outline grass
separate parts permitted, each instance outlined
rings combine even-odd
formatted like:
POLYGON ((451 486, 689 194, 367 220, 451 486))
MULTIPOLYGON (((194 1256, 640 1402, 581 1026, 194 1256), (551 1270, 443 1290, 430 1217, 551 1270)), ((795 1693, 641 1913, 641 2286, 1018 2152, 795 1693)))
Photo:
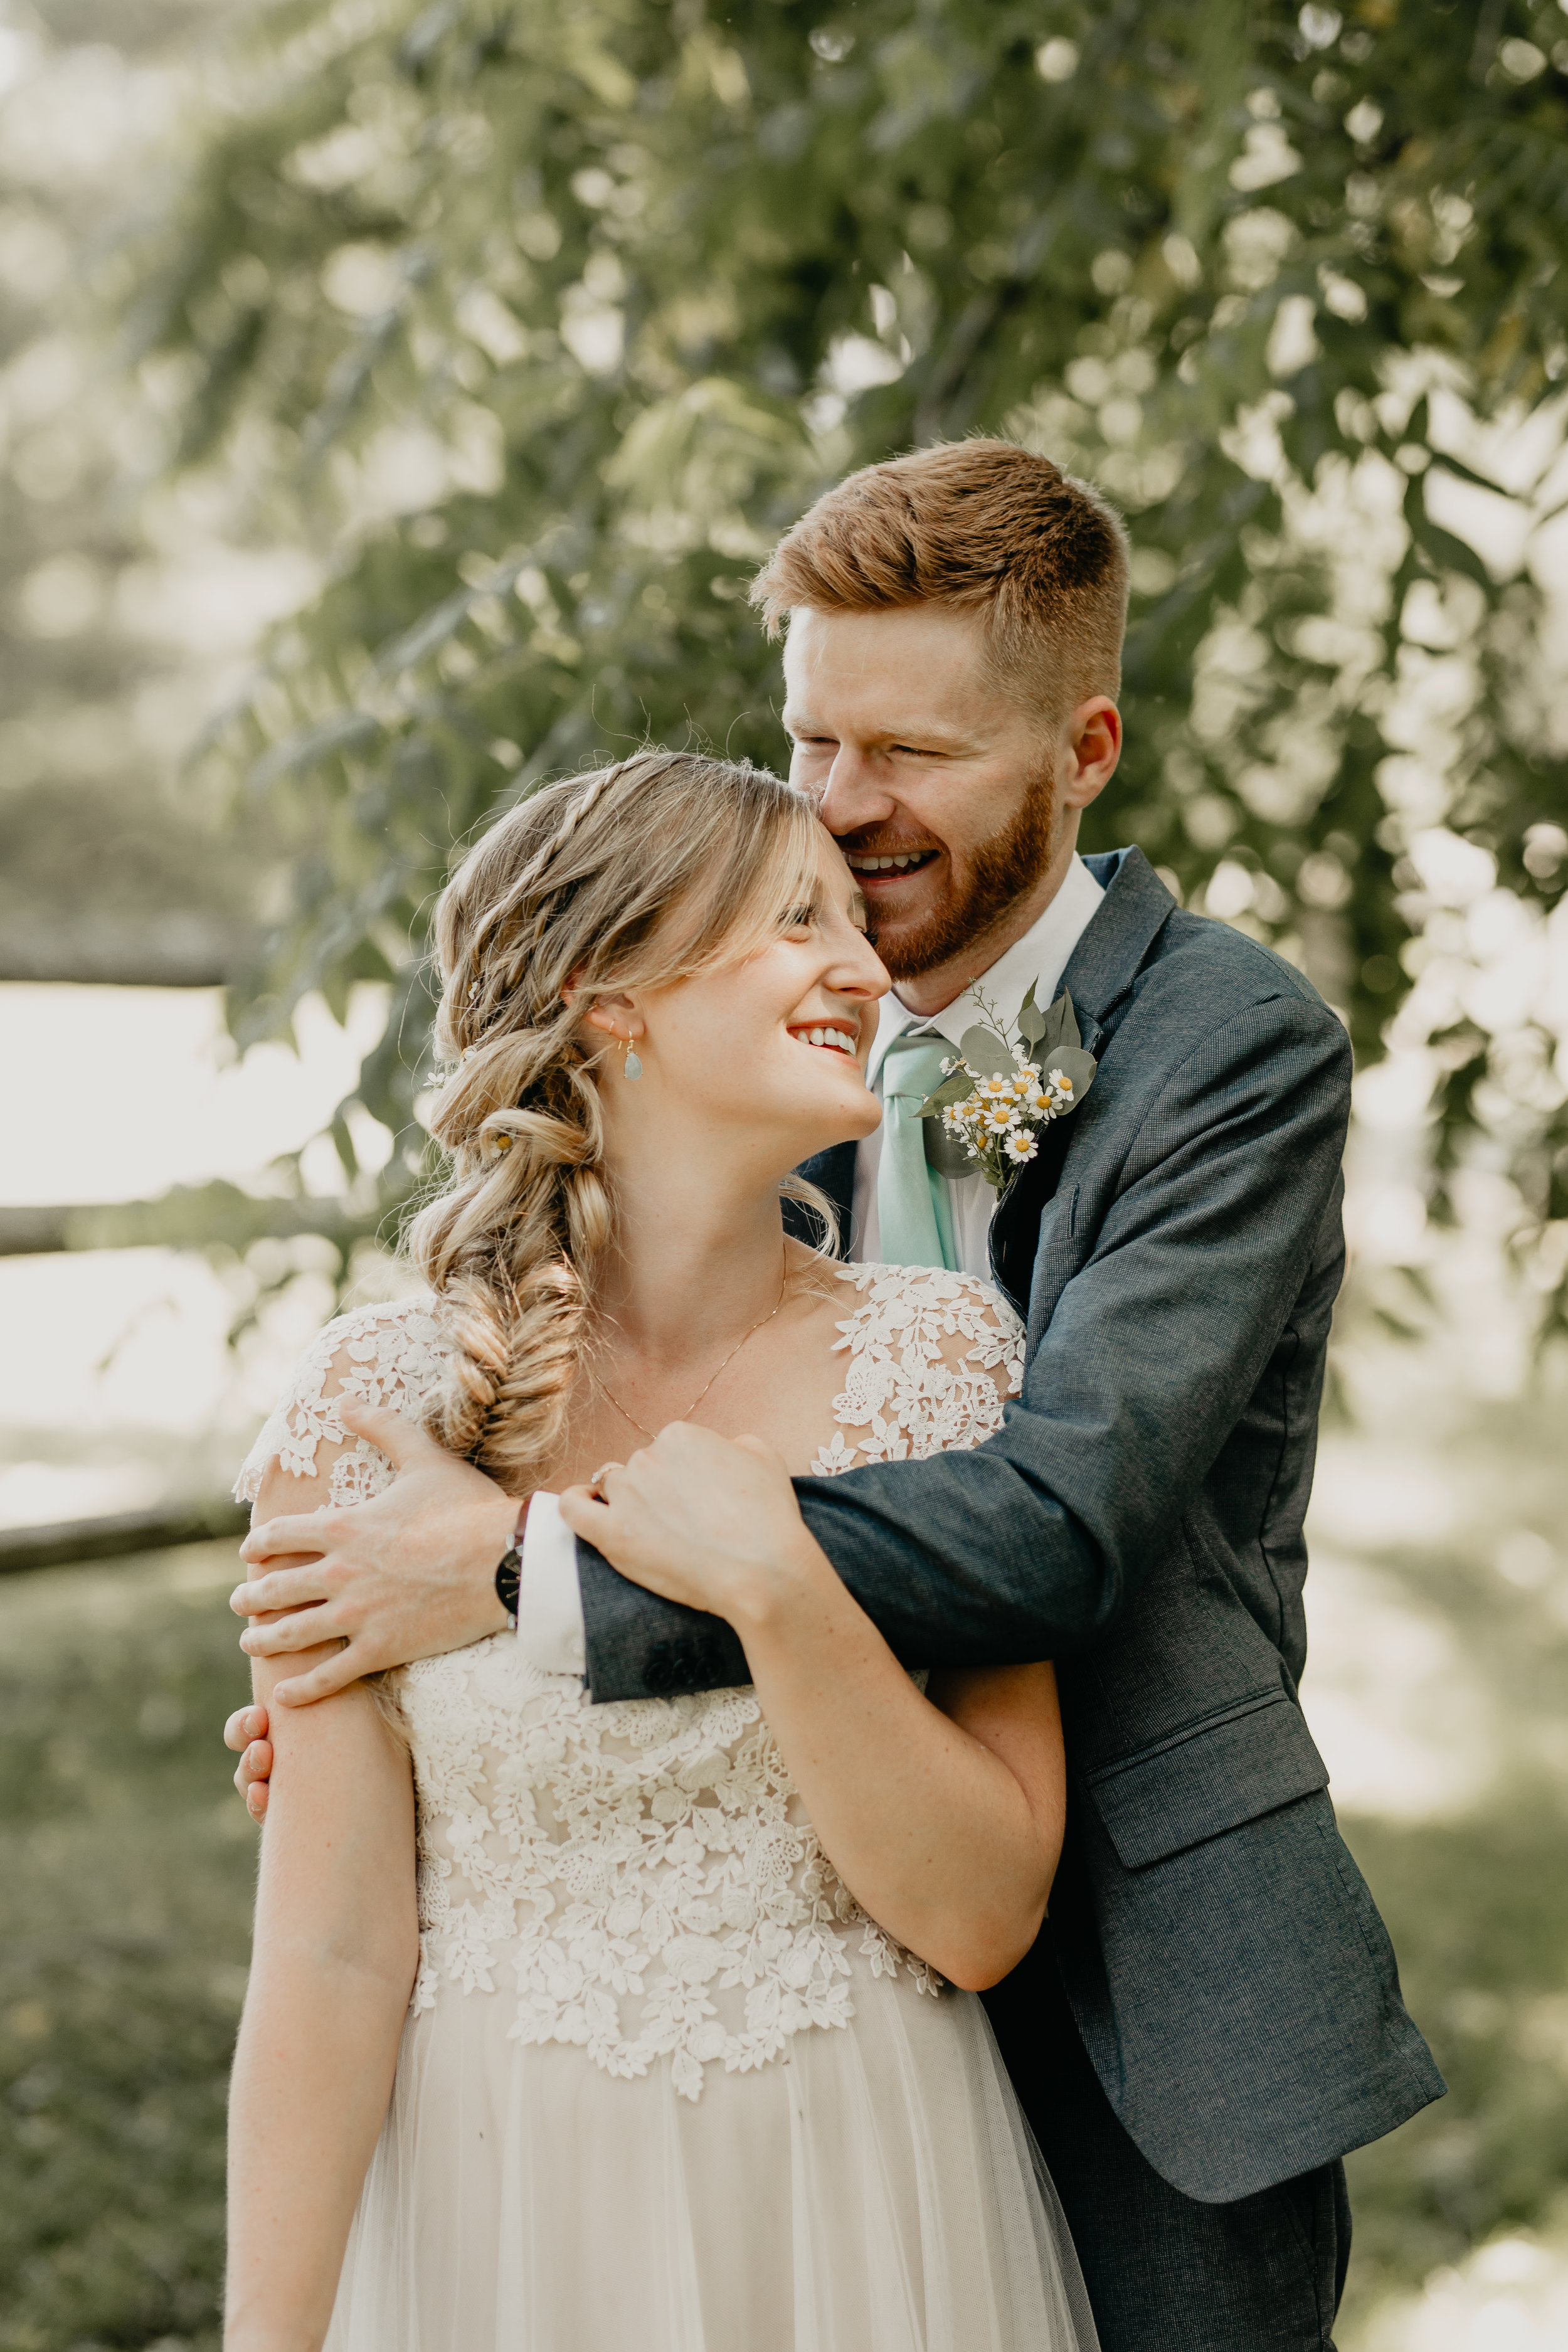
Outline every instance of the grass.
POLYGON ((1448 2096, 1349 2162, 1355 2244, 1342 2336, 1350 2342, 1381 2303, 1508 2227, 1545 2224, 1568 2179, 1568 1822, 1555 1795, 1520 1790, 1505 1810, 1460 1824, 1406 1828, 1366 1821, 1345 1823, 1347 1835, 1396 1939, 1407 2003, 1429 2038, 1449 2086, 1448 2096))
POLYGON ((225 1595, 234 1578, 233 1547, 225 1543, 96 1570, 22 1578, 0 1595, 0 1878, 5 1892, 0 1988, 0 2352, 217 2352, 223 2216, 223 2131, 227 2067, 245 1982, 254 1833, 230 1787, 220 1722, 248 1688, 225 1595))

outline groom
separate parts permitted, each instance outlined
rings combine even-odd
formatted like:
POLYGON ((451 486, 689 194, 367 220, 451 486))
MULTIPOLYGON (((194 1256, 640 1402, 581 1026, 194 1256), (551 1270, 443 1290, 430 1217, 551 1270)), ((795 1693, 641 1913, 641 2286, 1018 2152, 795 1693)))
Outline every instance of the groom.
MULTIPOLYGON (((1115 770, 1127 555, 1120 522, 1094 494, 1011 443, 973 440, 865 469, 826 495, 783 541, 755 587, 770 629, 784 625, 792 765, 860 876, 894 987, 871 1067, 888 1113, 879 1135, 810 1162, 858 1257, 942 1262, 995 1280, 1027 1320, 1028 1370, 1003 1431, 977 1450, 795 1482, 809 1528, 900 1657, 952 1665, 1056 1658, 1069 1751, 1069 1834, 1046 1928, 1029 1959, 987 1998, 997 2037, 1068 2212, 1105 2352, 1303 2352, 1329 2346, 1350 2243, 1342 2154, 1386 2133, 1442 2093, 1441 2077, 1402 2004, 1390 1942, 1338 1829, 1297 1692, 1305 1656, 1303 1535, 1331 1311, 1343 1265, 1339 1206, 1351 1054, 1341 1025, 1295 970, 1235 930, 1182 911, 1136 848, 1080 859, 1079 817, 1115 770), (1097 1069, 1094 1086, 997 1201, 980 1177, 951 1179, 928 1167, 918 1108, 962 1032, 991 1009, 1011 1024, 1030 985, 1043 1008, 1066 986, 1097 1069)), ((394 1415, 353 1414, 399 1465, 391 1489, 355 1509, 272 1521, 246 1542, 258 1579, 235 1596, 241 1613, 317 1603, 269 1629, 279 1651, 343 1635, 348 1648, 293 1686, 305 1701, 374 1668, 464 1643, 505 1622, 491 1584, 517 1507, 394 1415)), ((542 1664, 584 1666, 595 1701, 716 1687, 748 1678, 729 1628, 635 1589, 569 1536, 547 1496, 526 1507, 519 1633, 542 1664)), ((254 1784, 271 1762, 261 1739, 238 1776, 254 1784)), ((248 1709, 230 1738, 266 1729, 248 1709)))

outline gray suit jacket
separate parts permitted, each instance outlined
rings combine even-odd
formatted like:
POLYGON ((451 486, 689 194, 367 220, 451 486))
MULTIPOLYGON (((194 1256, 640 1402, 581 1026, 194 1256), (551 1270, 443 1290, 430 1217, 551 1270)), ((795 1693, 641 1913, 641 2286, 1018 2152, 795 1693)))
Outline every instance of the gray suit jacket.
MULTIPOLYGON (((905 1662, 950 1665, 1057 1659, 1069 1760, 1069 1831, 1049 1917, 1055 1951, 1083 2041, 1122 2125, 1161 2175, 1192 2198, 1227 2202, 1306 2171, 1389 2131, 1444 2090, 1429 2051, 1403 2007, 1388 1936, 1335 1825, 1324 1769, 1297 1700, 1306 1652, 1303 1536, 1331 1308, 1342 1278, 1341 1171, 1352 1061, 1344 1030, 1298 971, 1233 929, 1181 911, 1136 848, 1088 861, 1107 892, 1064 975, 1099 1070, 1094 1088, 1007 1189, 992 1225, 993 1273, 1028 1325, 1025 1387, 998 1433, 975 1451, 796 1481, 804 1516, 848 1587, 905 1662)), ((727 1685, 747 1679, 743 1653, 727 1625, 644 1594, 584 1545, 579 1559, 595 1700, 727 1685)), ((847 1212, 854 1149, 845 1145, 806 1167, 847 1212)))

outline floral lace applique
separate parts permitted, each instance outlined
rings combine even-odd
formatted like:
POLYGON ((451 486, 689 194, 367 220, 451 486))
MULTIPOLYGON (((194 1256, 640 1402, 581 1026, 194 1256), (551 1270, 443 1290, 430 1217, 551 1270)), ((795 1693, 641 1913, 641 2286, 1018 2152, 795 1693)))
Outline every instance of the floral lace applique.
MULTIPOLYGON (((592 1706, 576 1678, 534 1669, 513 1637, 501 1633, 458 1653, 414 1663, 396 1677, 417 1780, 420 1964, 412 2006, 432 2008, 444 1983, 488 1995, 515 1991, 514 2039, 574 2044, 607 2074, 633 2078, 668 2056, 676 2090, 695 2101, 710 2063, 743 2072, 781 2057, 795 2032, 851 2021, 849 1938, 875 1977, 908 1970, 920 1991, 937 1993, 942 1980, 862 1912, 823 1853, 752 1688, 592 1706)), ((970 1276, 860 1265, 838 1270, 867 1298, 839 1328, 850 1367, 834 1413, 842 1425, 812 1465, 817 1473, 974 1444, 1002 1423, 1002 1381, 1017 1392, 1023 1333, 1005 1304, 970 1276)), ((321 1334, 248 1458, 239 1485, 253 1496, 274 1455, 298 1476, 314 1473, 321 1443, 348 1446, 335 1399, 349 1392, 415 1415, 445 1353, 428 1303, 408 1302, 346 1316, 321 1334)), ((383 1455, 358 1441, 330 1469, 333 1502, 379 1491, 391 1474, 383 1455)))
POLYGON ((839 1268, 840 1277, 868 1295, 864 1304, 842 1324, 836 1351, 850 1351, 847 1385, 831 1406, 838 1428, 811 1465, 815 1475, 833 1475, 865 1462, 925 1458, 939 1452, 972 1448, 1002 1426, 1004 1397, 1021 1392, 1025 1332, 1009 1306, 991 1288, 965 1274, 871 1264, 839 1268), (868 1433, 852 1443, 845 1433, 868 1433))
POLYGON ((388 1459, 364 1439, 350 1436, 339 1416, 338 1402, 344 1395, 417 1418, 421 1402, 437 1381, 449 1351, 426 1298, 355 1309, 327 1325, 302 1356, 285 1395, 263 1427, 244 1463, 234 1488, 236 1500, 254 1502, 272 1460, 295 1477, 314 1475, 321 1444, 344 1448, 331 1462, 329 1478, 331 1504, 336 1507, 368 1499, 391 1483, 393 1472, 388 1459))

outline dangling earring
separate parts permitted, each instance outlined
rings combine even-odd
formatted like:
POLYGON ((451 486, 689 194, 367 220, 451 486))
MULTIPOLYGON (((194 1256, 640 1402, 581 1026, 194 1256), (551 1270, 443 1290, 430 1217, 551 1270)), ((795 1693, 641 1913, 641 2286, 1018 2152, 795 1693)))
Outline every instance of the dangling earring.
POLYGON ((627 1080, 635 1082, 643 1076, 643 1064, 628 1038, 622 1041, 624 1059, 624 1074, 627 1080))

